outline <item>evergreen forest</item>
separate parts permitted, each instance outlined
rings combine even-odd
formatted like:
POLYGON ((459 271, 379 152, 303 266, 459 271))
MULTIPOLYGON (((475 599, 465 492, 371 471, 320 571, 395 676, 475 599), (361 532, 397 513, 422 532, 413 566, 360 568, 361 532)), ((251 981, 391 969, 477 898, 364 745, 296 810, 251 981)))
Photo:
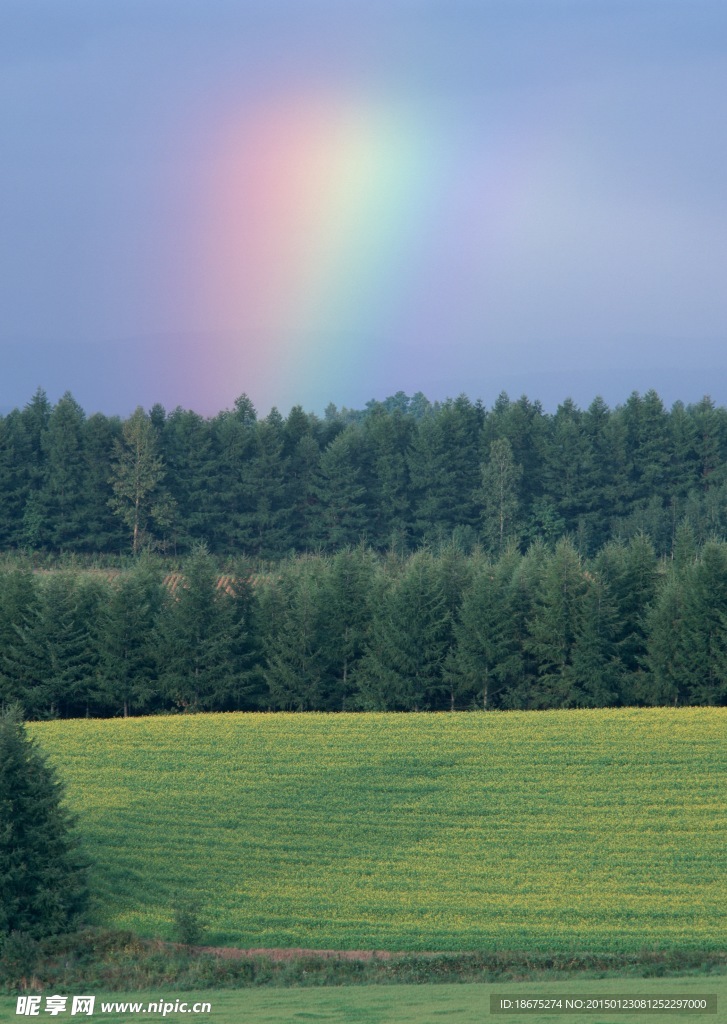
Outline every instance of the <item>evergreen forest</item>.
POLYGON ((727 411, 708 400, 666 409, 655 391, 634 395, 613 410, 598 398, 584 412, 567 400, 551 415, 536 402, 501 395, 490 410, 464 396, 441 403, 401 393, 358 411, 329 407, 322 419, 294 407, 286 419, 274 409, 262 420, 244 394, 229 410, 207 419, 187 410, 138 409, 126 419, 86 414, 68 392, 53 406, 40 389, 25 407, 0 418, 0 704, 19 703, 32 718, 131 715, 191 710, 424 710, 724 704, 727 690, 727 411))
POLYGON ((674 560, 659 559, 650 540, 643 533, 629 540, 608 542, 592 560, 581 555, 568 537, 549 548, 537 540, 523 554, 513 546, 496 559, 478 549, 466 555, 454 542, 406 555, 380 555, 363 546, 287 559, 268 573, 219 574, 217 561, 201 543, 184 560, 181 572, 166 573, 157 559, 144 554, 122 571, 71 567, 38 571, 16 559, 0 569, 0 705, 19 704, 31 718, 131 715, 206 710, 420 710, 601 707, 629 705, 719 705, 727 698, 727 543, 709 540, 698 553, 685 547, 674 560))
POLYGON ((477 545, 497 557, 512 543, 524 552, 535 540, 550 545, 568 535, 582 556, 592 556, 610 540, 648 535, 658 555, 673 557, 681 527, 699 547, 709 538, 727 536, 727 411, 706 398, 694 405, 665 408, 657 393, 635 394, 613 411, 599 398, 584 412, 567 400, 552 415, 524 397, 512 402, 504 393, 489 410, 463 396, 440 404, 400 394, 357 411, 329 407, 322 419, 294 407, 286 419, 274 409, 262 420, 244 395, 230 409, 208 420, 188 410, 138 409, 125 421, 98 413, 88 417, 68 392, 53 407, 40 389, 25 407, 0 418, 0 550, 27 549, 52 553, 119 554, 151 547, 167 555, 182 556, 201 540, 218 556, 277 560, 299 552, 331 552, 363 542, 377 552, 409 552, 453 538, 468 551, 477 545))

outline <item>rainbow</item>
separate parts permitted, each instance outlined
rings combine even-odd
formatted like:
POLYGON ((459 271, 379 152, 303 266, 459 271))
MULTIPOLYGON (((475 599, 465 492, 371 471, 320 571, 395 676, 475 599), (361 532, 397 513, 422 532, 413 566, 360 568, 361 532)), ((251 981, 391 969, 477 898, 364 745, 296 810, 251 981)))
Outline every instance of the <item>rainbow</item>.
POLYGON ((224 373, 251 394, 282 392, 289 386, 290 401, 324 379, 331 396, 359 375, 407 333, 408 321, 419 315, 422 280, 431 251, 441 237, 446 202, 448 154, 431 116, 409 106, 318 96, 295 96, 265 102, 242 116, 231 117, 219 132, 220 147, 211 160, 198 217, 199 226, 194 287, 204 326, 225 339, 224 373))
POLYGON ((275 404, 284 412, 298 401, 320 412, 329 400, 344 404, 442 384, 452 394, 478 390, 483 367, 483 344, 496 355, 504 307, 515 322, 529 299, 520 294, 519 262, 547 251, 552 184, 538 173, 559 150, 536 123, 514 134, 505 122, 473 125, 471 111, 453 121, 452 110, 418 101, 292 89, 220 115, 205 137, 213 141, 202 172, 195 176, 196 205, 185 237, 192 269, 183 300, 199 342, 189 341, 185 357, 173 360, 187 380, 193 375, 195 396, 214 408, 246 391, 263 412, 275 404))

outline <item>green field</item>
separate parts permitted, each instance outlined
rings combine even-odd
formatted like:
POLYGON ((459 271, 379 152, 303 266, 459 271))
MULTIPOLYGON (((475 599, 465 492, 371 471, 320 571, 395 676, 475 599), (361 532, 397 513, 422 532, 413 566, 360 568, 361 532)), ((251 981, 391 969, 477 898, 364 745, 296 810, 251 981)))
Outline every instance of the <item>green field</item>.
MULTIPOLYGON (((168 1013, 163 1019, 159 1013, 105 1012, 101 1017, 108 1024, 127 1024, 164 1019, 169 1024, 184 1024, 193 1021, 202 1024, 317 1024, 442 1024, 442 1020, 459 1024, 539 1024, 589 1020, 596 1024, 641 1024, 645 1021, 702 1021, 706 1024, 724 1019, 724 1008, 727 1003, 727 978, 722 976, 670 979, 615 979, 488 984, 372 986, 317 989, 250 989, 234 991, 186 993, 172 992, 96 995, 94 1020, 103 1002, 134 1003, 186 1000, 191 1007, 197 1002, 211 1002, 211 1014, 168 1013), (625 998, 643 996, 648 998, 716 996, 718 1013, 701 1014, 607 1013, 561 1015, 549 1013, 490 1013, 490 994, 508 998, 600 997, 625 998)), ((0 1020, 21 1020, 25 1018, 15 1016, 16 997, 0 997, 0 1020)))
POLYGON ((92 858, 95 921, 152 936, 171 937, 173 908, 191 896, 200 899, 209 944, 324 949, 602 951, 725 947, 727 934, 727 839, 724 814, 727 708, 437 714, 243 714, 49 722, 31 726, 67 783, 92 858))

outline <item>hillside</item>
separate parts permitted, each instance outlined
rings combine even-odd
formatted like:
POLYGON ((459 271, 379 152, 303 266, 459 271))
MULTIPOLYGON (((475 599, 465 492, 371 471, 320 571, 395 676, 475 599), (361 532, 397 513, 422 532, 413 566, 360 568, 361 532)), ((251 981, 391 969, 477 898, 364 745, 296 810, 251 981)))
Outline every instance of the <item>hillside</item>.
POLYGON ((511 949, 592 951, 721 947, 726 937, 727 858, 723 815, 727 709, 706 708, 443 714, 241 714, 50 722, 30 727, 66 779, 95 867, 93 882, 97 921, 168 938, 174 907, 192 897, 201 901, 208 942, 238 946, 413 950, 511 949))

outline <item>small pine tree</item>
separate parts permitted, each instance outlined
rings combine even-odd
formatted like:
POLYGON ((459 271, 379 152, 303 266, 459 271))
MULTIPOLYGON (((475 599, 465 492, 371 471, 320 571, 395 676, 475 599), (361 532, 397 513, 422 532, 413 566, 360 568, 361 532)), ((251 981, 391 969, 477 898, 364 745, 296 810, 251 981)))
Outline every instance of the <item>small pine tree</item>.
POLYGON ((0 940, 14 932, 22 932, 35 939, 73 929, 87 899, 86 865, 73 832, 74 819, 63 804, 64 787, 35 742, 29 738, 18 712, 13 708, 0 716, 0 940))

